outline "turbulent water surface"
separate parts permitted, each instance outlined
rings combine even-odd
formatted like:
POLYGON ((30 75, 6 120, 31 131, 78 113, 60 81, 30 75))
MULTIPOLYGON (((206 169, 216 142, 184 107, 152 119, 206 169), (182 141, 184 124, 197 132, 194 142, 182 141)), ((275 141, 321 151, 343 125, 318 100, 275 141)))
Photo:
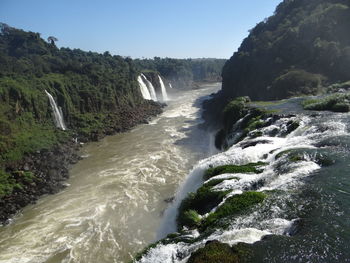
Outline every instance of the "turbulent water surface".
POLYGON ((11 224, 0 228, 0 263, 9 263, 44 262, 48 263, 69 262, 100 262, 127 262, 146 245, 155 240, 157 231, 161 224, 164 211, 168 205, 164 200, 172 198, 178 186, 182 182, 195 162, 211 154, 211 135, 197 125, 201 122, 199 106, 205 96, 217 90, 219 85, 210 85, 201 89, 170 94, 170 100, 163 114, 146 125, 142 125, 129 132, 108 137, 97 143, 90 143, 82 148, 83 159, 71 169, 71 178, 67 181, 68 187, 58 194, 42 198, 34 205, 29 206, 16 216, 11 224))
MULTIPOLYGON (((203 172, 210 167, 228 164, 240 165, 259 161, 265 163, 260 168, 262 172, 258 174, 225 174, 216 176, 210 179, 226 179, 211 189, 218 191, 227 190, 231 191, 225 198, 251 190, 263 192, 268 196, 262 203, 236 217, 226 217, 224 222, 203 233, 197 230, 189 231, 181 234, 180 238, 167 239, 148 251, 139 261, 145 263, 185 263, 193 251, 204 246, 208 240, 216 240, 233 245, 242 242, 255 244, 249 262, 350 262, 350 163, 350 154, 349 150, 350 140, 350 114, 323 112, 315 113, 302 111, 300 104, 300 98, 285 101, 268 107, 286 114, 281 117, 270 117, 264 120, 263 127, 251 132, 259 133, 258 138, 252 134, 234 145, 240 130, 233 130, 228 139, 229 148, 225 151, 221 152, 202 160, 195 166, 178 192, 175 201, 166 211, 159 238, 175 230, 175 217, 178 206, 189 191, 195 191, 202 183, 203 172), (293 123, 299 123, 292 132, 288 131, 293 123)), ((246 121, 242 118, 238 123, 246 121)))

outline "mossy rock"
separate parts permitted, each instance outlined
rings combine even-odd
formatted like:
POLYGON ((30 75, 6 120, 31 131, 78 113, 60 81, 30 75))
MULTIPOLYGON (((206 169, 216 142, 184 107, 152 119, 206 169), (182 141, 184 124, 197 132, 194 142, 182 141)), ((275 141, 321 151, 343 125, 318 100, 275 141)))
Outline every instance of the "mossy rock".
POLYGON ((349 112, 350 110, 350 104, 349 100, 350 98, 350 94, 335 94, 320 99, 316 99, 306 100, 302 102, 302 105, 305 110, 328 111, 339 112, 349 112))
POLYGON ((283 156, 287 156, 289 161, 292 162, 304 161, 305 159, 304 155, 301 151, 300 153, 300 149, 292 149, 290 150, 286 150, 279 153, 275 156, 275 160, 277 160, 281 158, 283 156))
POLYGON ((234 176, 232 177, 221 179, 214 179, 207 182, 202 186, 205 186, 212 187, 217 185, 226 180, 231 180, 236 179, 234 180, 239 180, 240 178, 234 176))
POLYGON ((238 97, 228 103, 225 107, 222 114, 223 114, 223 120, 224 128, 227 130, 235 123, 241 118, 245 116, 248 112, 247 103, 251 102, 250 101, 249 97, 238 97))
POLYGON ((183 200, 179 208, 179 213, 177 219, 178 228, 180 229, 184 226, 191 228, 194 228, 199 226, 201 219, 200 214, 202 215, 209 212, 220 203, 229 191, 215 191, 211 189, 213 183, 205 184, 196 191, 196 193, 189 193, 187 197, 183 200))
POLYGON ((244 262, 251 256, 252 252, 248 245, 243 244, 239 244, 232 247, 229 245, 216 240, 212 241, 208 241, 204 247, 199 249, 193 253, 187 262, 190 263, 237 263, 244 262))
POLYGON ((259 169, 260 167, 266 165, 266 163, 262 162, 258 162, 256 163, 251 163, 244 165, 225 165, 207 169, 204 175, 204 179, 206 180, 217 175, 228 173, 233 173, 231 174, 240 173, 261 173, 262 171, 263 170, 259 169))
POLYGON ((179 215, 178 220, 179 227, 184 226, 186 226, 190 228, 194 228, 199 226, 201 221, 201 218, 197 211, 191 209, 183 212, 179 215))
POLYGON ((265 193, 253 191, 249 191, 239 195, 232 196, 226 200, 224 204, 219 207, 214 213, 212 213, 206 218, 202 220, 201 231, 202 231, 209 227, 212 227, 215 222, 228 216, 232 217, 238 215, 242 213, 251 207, 257 204, 262 202, 266 197, 265 193))

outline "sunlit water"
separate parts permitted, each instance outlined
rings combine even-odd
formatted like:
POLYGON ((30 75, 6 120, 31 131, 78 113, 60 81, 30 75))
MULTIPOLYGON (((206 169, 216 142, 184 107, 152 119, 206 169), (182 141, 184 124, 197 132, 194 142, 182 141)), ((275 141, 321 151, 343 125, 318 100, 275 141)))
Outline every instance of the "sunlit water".
POLYGON ((127 262, 146 245, 155 240, 157 232, 161 224, 163 212, 168 205, 164 200, 174 196, 177 188, 197 161, 212 154, 211 140, 212 135, 197 126, 200 122, 200 102, 209 94, 219 89, 219 85, 210 85, 202 89, 169 94, 170 100, 162 115, 152 120, 150 124, 139 126, 129 132, 107 137, 99 142, 87 144, 81 151, 83 159, 71 169, 71 176, 65 189, 57 194, 41 198, 35 205, 28 206, 16 217, 10 225, 0 227, 0 263, 12 263, 43 262, 50 263, 67 262, 100 262, 127 262))
MULTIPOLYGON (((169 239, 151 249, 138 261, 142 263, 185 263, 194 251, 205 246, 207 241, 216 240, 232 245, 242 242, 253 244, 254 253, 248 262, 277 262, 319 262, 329 263, 336 262, 350 262, 350 193, 349 189, 350 153, 350 114, 322 112, 315 115, 302 110, 300 104, 301 99, 292 99, 271 107, 291 114, 274 121, 272 118, 266 120, 267 126, 259 129, 262 135, 255 139, 247 137, 242 141, 231 146, 226 151, 215 154, 198 162, 187 177, 177 193, 175 200, 166 211, 159 237, 163 237, 168 233, 176 231, 175 221, 178 206, 190 191, 194 191, 203 184, 203 173, 207 168, 228 164, 244 164, 260 161, 265 163, 260 174, 225 174, 216 176, 210 179, 227 179, 211 189, 216 190, 228 190, 232 191, 225 198, 251 190, 264 192, 268 195, 265 201, 251 209, 235 217, 226 217, 222 226, 217 222, 215 228, 203 233, 197 230, 185 232, 178 241, 169 239), (294 161, 288 157, 277 157, 277 154, 295 149, 303 155, 303 159, 294 161), (286 134, 288 124, 292 121, 299 121, 299 127, 291 133, 286 134), (322 166, 317 156, 334 161, 331 166, 322 166)), ((237 131, 232 134, 233 139, 237 131)))

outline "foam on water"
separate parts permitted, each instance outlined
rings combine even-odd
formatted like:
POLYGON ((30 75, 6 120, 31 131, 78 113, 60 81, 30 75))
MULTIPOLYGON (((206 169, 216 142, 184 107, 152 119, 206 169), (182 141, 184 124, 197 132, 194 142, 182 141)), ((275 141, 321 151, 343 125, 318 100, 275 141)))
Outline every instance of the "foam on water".
POLYGON ((178 99, 174 98, 152 125, 141 125, 127 133, 107 137, 96 143, 86 144, 81 153, 86 157, 73 167, 69 181, 69 187, 54 195, 44 197, 35 204, 24 209, 23 213, 16 216, 12 224, 0 228, 0 263, 35 262, 47 262, 54 263, 67 262, 71 263, 82 262, 127 262, 148 243, 155 239, 155 233, 161 221, 161 215, 167 206, 164 200, 172 197, 176 189, 191 168, 192 163, 210 154, 207 143, 210 135, 204 131, 193 128, 198 124, 199 107, 195 102, 198 97, 212 93, 219 87, 214 87, 204 90, 182 91, 178 99), (199 152, 197 147, 197 137, 204 138, 199 152), (174 114, 179 111, 178 117, 167 117, 168 110, 174 114), (175 142, 186 139, 186 144, 182 145, 175 142), (189 125, 190 130, 183 130, 183 125, 189 125))
MULTIPOLYGON (((176 230, 176 218, 179 205, 189 192, 195 192, 203 183, 202 177, 205 170, 211 167, 229 164, 240 165, 255 162, 262 161, 267 163, 260 174, 222 174, 207 180, 222 179, 227 179, 212 188, 215 190, 233 190, 218 206, 222 205, 227 197, 255 188, 258 183, 262 181, 262 186, 256 191, 277 190, 284 191, 275 204, 269 198, 260 209, 259 207, 249 215, 239 216, 232 221, 229 228, 225 230, 218 230, 206 238, 192 244, 181 243, 164 245, 158 245, 142 258, 140 262, 186 262, 192 252, 201 247, 209 240, 217 240, 232 245, 240 242, 253 243, 268 235, 286 235, 296 219, 290 220, 285 218, 284 203, 291 198, 289 192, 298 188, 305 182, 301 179, 321 168, 310 155, 304 155, 303 160, 296 163, 290 162, 283 156, 277 159, 276 155, 285 151, 295 149, 304 149, 317 150, 316 144, 322 140, 336 136, 347 134, 346 125, 340 121, 328 122, 320 121, 316 124, 310 117, 302 116, 299 120, 300 126, 294 131, 286 136, 282 136, 287 130, 287 123, 291 120, 295 121, 297 117, 281 118, 272 125, 259 129, 264 136, 254 139, 247 138, 231 147, 227 150, 200 161, 193 169, 177 192, 174 203, 165 211, 163 223, 158 232, 159 239, 176 230), (268 135, 277 128, 279 131, 276 138, 268 135), (263 141, 265 143, 251 144, 254 146, 242 147, 248 143, 263 141), (267 215, 264 209, 271 210, 267 215)), ((216 211, 217 207, 211 211, 216 211)))

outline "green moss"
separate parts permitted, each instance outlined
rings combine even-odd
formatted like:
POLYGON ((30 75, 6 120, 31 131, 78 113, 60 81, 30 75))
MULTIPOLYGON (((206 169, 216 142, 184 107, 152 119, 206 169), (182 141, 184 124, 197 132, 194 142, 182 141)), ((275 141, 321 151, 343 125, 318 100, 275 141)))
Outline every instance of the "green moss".
POLYGON ((182 212, 178 219, 178 221, 181 225, 182 226, 186 226, 190 228, 198 227, 200 225, 201 219, 201 218, 197 211, 193 210, 189 210, 182 212))
POLYGON ((210 212, 210 210, 217 206, 223 199, 229 191, 217 191, 211 190, 212 185, 213 184, 209 182, 208 184, 205 184, 196 191, 196 193, 189 193, 187 197, 183 200, 179 208, 179 213, 177 219, 178 227, 180 230, 183 226, 192 227, 198 227, 199 223, 198 214, 204 214, 210 212))
POLYGON ((293 149, 289 150, 283 151, 279 153, 275 156, 276 161, 277 160, 279 159, 283 156, 287 156, 289 161, 291 162, 295 162, 304 161, 305 159, 305 158, 304 154, 300 152, 300 149, 293 149))
POLYGON ((248 97, 238 97, 233 100, 226 105, 223 111, 223 118, 224 128, 227 130, 231 128, 231 126, 248 113, 247 103, 251 101, 248 97))
POLYGON ((252 256, 252 251, 247 244, 240 243, 232 247, 227 244, 214 240, 215 241, 210 241, 206 243, 205 247, 199 249, 192 254, 187 263, 234 263, 245 262, 252 256))
POLYGON ((217 241, 211 241, 213 242, 208 242, 205 247, 199 249, 193 253, 187 262, 190 263, 239 263, 239 257, 237 253, 227 244, 222 243, 217 241))
POLYGON ((231 180, 236 179, 234 180, 238 180, 241 178, 235 177, 234 176, 232 177, 221 179, 215 179, 211 180, 208 182, 204 184, 204 186, 211 187, 215 186, 226 180, 231 180))
POLYGON ((14 189, 23 189, 25 185, 33 182, 38 179, 37 178, 32 172, 28 171, 15 171, 11 173, 6 173, 5 171, 1 170, 0 171, 0 198, 2 198, 9 195, 13 192, 14 189))
POLYGON ((201 229, 202 231, 208 227, 212 227, 216 221, 229 216, 231 217, 242 213, 249 208, 261 202, 266 198, 266 194, 260 192, 250 191, 239 195, 235 195, 227 199, 224 204, 220 206, 217 210, 202 221, 201 229))
POLYGON ((349 105, 350 94, 337 94, 328 96, 325 97, 320 99, 316 99, 306 100, 302 102, 302 105, 305 110, 328 111, 341 112, 349 112, 350 110, 350 103, 349 105))
POLYGON ((214 168, 210 168, 205 172, 204 177, 206 180, 217 175, 228 173, 259 173, 263 172, 258 168, 264 165, 266 165, 267 164, 262 162, 258 162, 256 163, 251 163, 244 165, 227 165, 219 166, 214 168))
POLYGON ((336 91, 340 89, 349 89, 350 87, 350 81, 346 81, 346 82, 331 84, 333 85, 329 86, 329 89, 334 92, 335 91, 336 91))
POLYGON ((14 177, 10 174, 2 170, 0 170, 0 198, 1 198, 8 195, 12 193, 12 191, 16 188, 22 189, 22 185, 18 183, 14 177))

